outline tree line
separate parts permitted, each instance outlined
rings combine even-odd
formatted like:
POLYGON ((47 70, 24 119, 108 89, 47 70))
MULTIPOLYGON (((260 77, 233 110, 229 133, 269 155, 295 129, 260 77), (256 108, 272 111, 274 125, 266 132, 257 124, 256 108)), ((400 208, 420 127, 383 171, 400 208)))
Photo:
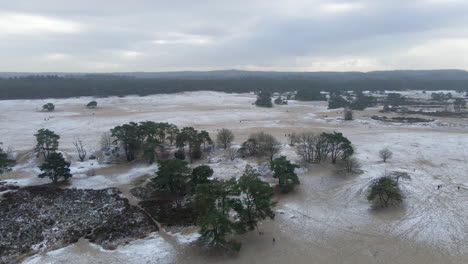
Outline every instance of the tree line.
POLYGON ((340 91, 345 89, 357 91, 396 90, 467 90, 468 81, 464 80, 406 80, 402 79, 388 80, 309 80, 296 78, 284 79, 248 78, 240 79, 208 79, 204 80, 170 79, 142 79, 113 76, 93 76, 71 77, 47 76, 24 76, 26 77, 0 78, 0 99, 32 99, 55 98, 64 98, 84 96, 94 96, 98 97, 135 95, 166 94, 182 92, 207 90, 234 93, 243 93, 255 91, 280 92, 307 90, 316 92, 298 94, 300 98, 317 98, 319 91, 340 91))

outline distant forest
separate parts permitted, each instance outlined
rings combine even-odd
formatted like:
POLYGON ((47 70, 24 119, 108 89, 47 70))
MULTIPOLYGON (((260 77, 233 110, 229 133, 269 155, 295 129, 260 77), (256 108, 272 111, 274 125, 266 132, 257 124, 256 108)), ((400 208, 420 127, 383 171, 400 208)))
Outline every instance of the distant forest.
POLYGON ((218 91, 230 93, 240 93, 256 91, 282 92, 309 89, 324 91, 343 90, 368 90, 372 91, 381 90, 406 90, 410 89, 425 90, 447 90, 468 91, 468 74, 464 71, 447 71, 402 71, 363 73, 285 73, 263 72, 229 71, 205 72, 177 73, 153 75, 142 77, 137 73, 107 74, 81 74, 33 75, 29 76, 19 75, 14 77, 0 74, 0 94, 0 100, 11 99, 29 99, 62 98, 85 96, 94 96, 99 97, 114 96, 137 95, 143 96, 153 94, 186 92, 187 91, 218 91))

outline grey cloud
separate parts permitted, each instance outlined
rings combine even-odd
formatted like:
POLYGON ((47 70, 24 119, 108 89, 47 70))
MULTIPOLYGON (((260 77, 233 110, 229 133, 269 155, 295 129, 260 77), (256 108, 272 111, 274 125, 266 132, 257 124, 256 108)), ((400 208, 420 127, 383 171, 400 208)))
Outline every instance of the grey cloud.
MULTIPOLYGON (((84 30, 68 34, 61 33, 15 36, 0 34, 0 70, 42 71, 45 60, 49 70, 60 71, 106 71, 106 65, 110 65, 107 71, 138 71, 237 68, 255 67, 269 69, 293 70, 308 69, 306 64, 302 65, 297 61, 314 61, 314 58, 333 61, 340 57, 369 58, 382 64, 374 67, 404 67, 417 65, 418 57, 406 57, 399 62, 392 60, 392 64, 384 65, 390 54, 405 54, 406 50, 418 45, 424 45, 442 38, 464 38, 468 21, 468 3, 445 3, 441 1, 420 0, 412 1, 392 0, 332 1, 336 4, 358 4, 356 9, 332 12, 322 10, 323 5, 332 3, 324 0, 310 1, 265 1, 261 0, 241 1, 95 1, 85 0, 74 2, 56 0, 34 1, 17 0, 4 4, 1 12, 38 15, 80 24, 84 30), (118 56, 119 51, 123 54, 141 54, 141 56, 118 56), (36 59, 36 63, 24 63, 28 57, 36 59), (68 54, 64 56, 47 57, 47 54, 68 54)), ((430 66, 425 58, 424 63, 421 68, 430 66)))

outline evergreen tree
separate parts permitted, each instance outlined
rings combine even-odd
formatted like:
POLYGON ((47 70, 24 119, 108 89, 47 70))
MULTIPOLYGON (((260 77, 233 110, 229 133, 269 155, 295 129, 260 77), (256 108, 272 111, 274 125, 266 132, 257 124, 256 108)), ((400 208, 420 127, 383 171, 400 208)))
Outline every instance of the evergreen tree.
POLYGON ((187 162, 180 160, 176 159, 174 160, 163 160, 159 161, 159 166, 156 177, 152 178, 152 181, 155 185, 158 191, 164 194, 182 196, 186 194, 188 189, 188 183, 191 177, 191 170, 187 166, 187 162))
POLYGON ((225 237, 235 232, 242 233, 245 229, 241 223, 237 223, 230 217, 230 213, 233 212, 233 208, 241 208, 241 203, 238 197, 240 193, 236 187, 236 179, 232 177, 229 181, 223 182, 215 182, 204 184, 200 184, 196 187, 195 206, 199 214, 197 223, 200 227, 200 240, 212 246, 240 250, 240 244, 233 242, 227 242, 225 237))
POLYGON ((51 103, 48 103, 43 105, 43 110, 50 111, 48 112, 54 111, 55 107, 55 105, 51 103))
POLYGON ((366 96, 361 92, 357 92, 355 100, 354 100, 349 104, 349 108, 353 110, 363 110, 368 107, 374 106, 376 103, 376 98, 371 96, 366 96))
POLYGON ((6 153, 0 146, 0 174, 2 174, 11 170, 11 167, 15 164, 15 160, 9 158, 8 153, 6 153))
POLYGON ((326 140, 328 154, 332 161, 332 163, 336 163, 336 161, 340 156, 342 160, 344 160, 349 157, 354 153, 354 150, 352 146, 350 141, 345 137, 344 137, 342 133, 334 132, 332 133, 322 133, 322 137, 326 140))
POLYGON ((66 161, 63 157, 61 153, 52 152, 47 158, 43 164, 38 167, 43 172, 37 176, 41 178, 47 177, 51 179, 53 183, 57 183, 60 178, 68 179, 68 178, 72 177, 69 167, 70 167, 70 163, 66 161))
POLYGON ((209 178, 213 175, 213 171, 210 166, 206 165, 202 165, 194 168, 191 174, 191 184, 193 188, 199 184, 203 184, 208 183, 211 181, 207 178, 209 178))
POLYGON ((177 136, 176 139, 176 146, 183 151, 185 151, 185 146, 189 145, 188 146, 189 149, 188 152, 192 162, 193 157, 192 152, 193 149, 198 147, 199 150, 201 143, 198 131, 196 130, 192 127, 184 127, 177 136))
POLYGON ((96 101, 92 101, 87 104, 87 108, 96 108, 97 106, 97 102, 96 101))
POLYGON ((169 125, 167 128, 167 140, 169 140, 169 144, 172 145, 176 140, 178 133, 179 135, 179 130, 176 125, 170 124, 169 125))
POLYGON ((198 134, 199 141, 202 142, 203 146, 203 151, 206 151, 206 145, 212 145, 213 143, 212 139, 210 137, 208 132, 204 130, 201 130, 198 134))
POLYGON ((119 126, 117 126, 111 130, 112 137, 116 138, 115 139, 114 143, 119 143, 123 146, 127 161, 131 161, 135 159, 136 152, 140 147, 142 142, 141 139, 141 128, 139 128, 137 123, 133 122, 128 123, 130 124, 126 124, 119 126))
POLYGON ((367 198, 370 201, 374 201, 380 203, 383 207, 387 207, 391 204, 395 202, 402 202, 403 197, 398 187, 398 183, 390 176, 383 176, 373 181, 369 190, 367 198))
POLYGON ((349 102, 341 96, 339 95, 331 95, 328 101, 328 109, 334 109, 347 107, 349 106, 349 102))
POLYGON ((242 210, 238 211, 241 221, 245 224, 248 229, 253 230, 257 227, 258 222, 268 217, 272 220, 275 215, 272 209, 275 206, 276 202, 272 201, 273 195, 273 190, 269 185, 269 184, 259 179, 259 174, 249 165, 247 165, 243 174, 239 179, 237 186, 242 194, 241 196, 242 202, 242 210))
POLYGON ((281 190, 285 193, 291 191, 295 184, 301 184, 298 177, 294 170, 299 167, 299 166, 290 162, 285 156, 282 156, 273 160, 272 160, 270 165, 273 172, 274 172, 273 177, 278 179, 279 186, 281 190))
POLYGON ((38 156, 43 153, 44 159, 47 159, 50 154, 54 152, 58 149, 60 136, 56 134, 52 131, 47 129, 39 129, 35 135, 37 143, 36 144, 35 150, 38 156))

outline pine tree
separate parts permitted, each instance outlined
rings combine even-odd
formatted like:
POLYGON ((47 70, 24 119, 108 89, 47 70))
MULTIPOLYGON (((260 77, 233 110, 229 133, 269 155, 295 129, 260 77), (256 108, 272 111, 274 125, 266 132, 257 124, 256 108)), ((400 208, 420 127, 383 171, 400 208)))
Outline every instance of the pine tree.
POLYGON ((11 167, 15 164, 15 160, 9 158, 7 153, 0 147, 0 174, 2 174, 11 170, 11 167))
POLYGON ((275 159, 271 161, 271 170, 274 172, 273 177, 278 179, 279 186, 284 193, 291 191, 295 184, 301 184, 298 177, 294 170, 300 166, 293 164, 288 160, 287 160, 285 156, 280 157, 275 159))
POLYGON ((52 131, 47 129, 39 129, 35 135, 37 143, 35 149, 38 157, 42 152, 44 159, 47 159, 50 154, 54 152, 58 149, 60 136, 56 134, 52 131))
POLYGON ((68 179, 68 178, 72 177, 69 167, 70 167, 70 163, 66 161, 63 157, 61 153, 54 152, 49 155, 43 164, 39 166, 40 170, 44 173, 39 174, 38 177, 41 178, 47 177, 51 179, 53 183, 57 183, 60 178, 68 179))
POLYGON ((275 216, 275 215, 272 209, 275 206, 276 202, 272 201, 273 195, 273 190, 269 185, 269 184, 259 179, 259 174, 249 165, 247 165, 243 174, 239 179, 237 187, 242 194, 241 196, 242 202, 242 209, 237 213, 240 215, 241 221, 245 224, 248 229, 252 230, 256 228, 259 221, 268 217, 272 220, 275 216))

